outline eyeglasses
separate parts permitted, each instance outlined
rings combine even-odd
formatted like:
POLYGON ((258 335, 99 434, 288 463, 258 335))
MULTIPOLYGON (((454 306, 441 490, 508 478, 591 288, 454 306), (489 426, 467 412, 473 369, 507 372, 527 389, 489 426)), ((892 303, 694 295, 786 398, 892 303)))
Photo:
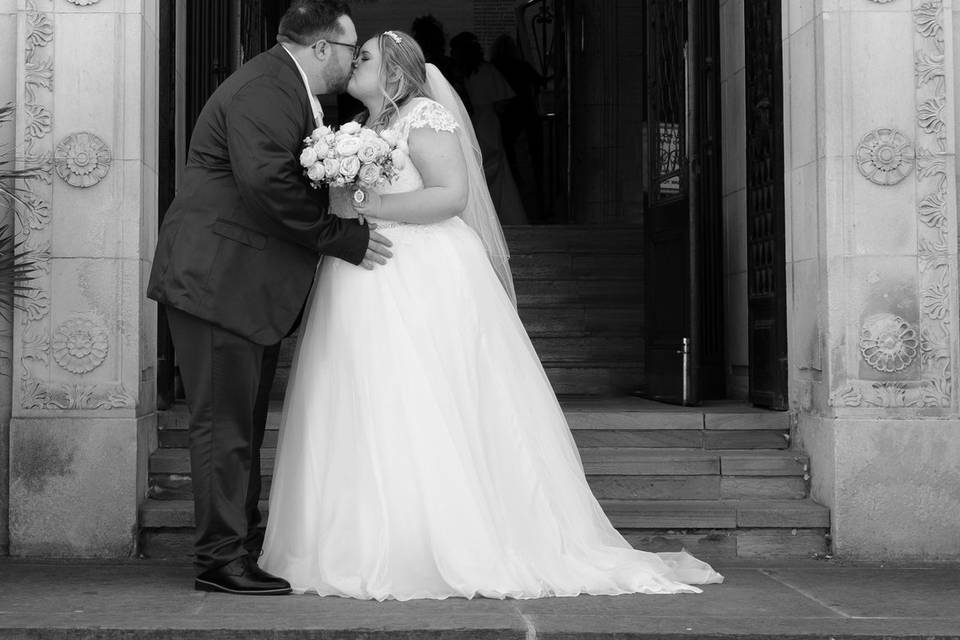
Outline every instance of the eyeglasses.
POLYGON ((348 47, 353 50, 353 59, 355 60, 359 55, 361 47, 360 43, 348 43, 328 40, 324 39, 316 42, 312 47, 315 50, 317 46, 322 42, 327 42, 325 43, 348 47))

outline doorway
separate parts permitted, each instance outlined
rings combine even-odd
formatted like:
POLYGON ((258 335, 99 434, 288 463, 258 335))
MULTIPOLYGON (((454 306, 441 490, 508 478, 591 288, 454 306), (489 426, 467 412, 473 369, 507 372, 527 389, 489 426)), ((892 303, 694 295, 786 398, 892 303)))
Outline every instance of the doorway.
MULTIPOLYGON (((718 0, 428 0, 414 8, 405 3, 365 2, 352 5, 361 38, 390 27, 411 30, 415 18, 431 15, 442 24, 447 41, 466 31, 473 32, 493 60, 495 44, 513 41, 516 49, 500 56, 517 55, 532 72, 526 87, 526 104, 504 120, 504 151, 529 218, 527 227, 505 227, 519 272, 529 268, 539 278, 525 284, 535 301, 548 300, 565 276, 548 269, 570 269, 582 280, 562 285, 585 292, 581 316, 594 318, 592 326, 616 326, 629 329, 621 344, 630 344, 631 369, 604 392, 637 392, 649 398, 689 404, 726 396, 723 233, 720 186, 721 119, 718 86, 719 48, 718 0), (630 300, 630 314, 611 303, 630 300), (602 245, 605 255, 588 253, 602 245)), ((161 92, 160 209, 162 213, 175 193, 178 160, 183 158, 193 120, 209 94, 238 65, 271 46, 287 0, 210 0, 196 4, 180 0, 161 5, 161 92)), ((176 394, 172 349, 161 328, 159 366, 160 396, 172 402, 176 394)), ((762 128, 767 141, 752 146, 776 160, 776 129, 762 128)), ((341 110, 337 99, 324 99, 324 112, 334 120, 341 110)), ((774 35, 769 14, 758 14, 756 21, 774 35)), ((777 71, 778 59, 767 59, 764 78, 777 71)), ((774 36, 756 44, 764 52, 778 40, 774 36)), ((775 272, 776 257, 758 266, 775 272)), ((771 0, 750 0, 747 9, 756 4, 775 5, 771 0)), ((766 371, 752 358, 751 371, 766 371)), ((758 121, 776 123, 779 113, 758 121)), ((558 345, 560 360, 572 357, 558 345)), ((776 319, 783 313, 774 309, 767 315, 776 319)))

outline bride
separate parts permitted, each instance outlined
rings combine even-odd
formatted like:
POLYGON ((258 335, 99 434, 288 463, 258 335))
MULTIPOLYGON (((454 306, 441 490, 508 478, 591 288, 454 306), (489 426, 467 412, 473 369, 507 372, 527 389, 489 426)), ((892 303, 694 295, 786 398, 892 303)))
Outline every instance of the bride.
POLYGON ((458 597, 521 598, 599 594, 700 592, 692 585, 723 581, 711 567, 684 552, 654 554, 633 549, 611 525, 586 483, 578 452, 552 388, 516 312, 505 243, 485 185, 472 128, 461 103, 435 67, 425 64, 419 45, 408 35, 390 30, 364 43, 347 91, 367 106, 366 126, 393 132, 409 158, 396 179, 355 204, 347 193, 330 194, 339 216, 364 216, 394 243, 394 258, 384 267, 371 272, 338 260, 324 260, 311 296, 284 405, 261 568, 287 578, 296 592, 379 600, 458 597))

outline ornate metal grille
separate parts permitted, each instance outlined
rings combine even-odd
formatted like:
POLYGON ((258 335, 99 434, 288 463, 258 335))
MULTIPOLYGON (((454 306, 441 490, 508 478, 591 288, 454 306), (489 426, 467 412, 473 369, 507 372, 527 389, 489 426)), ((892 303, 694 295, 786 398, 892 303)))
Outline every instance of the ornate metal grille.
POLYGON ((553 80, 557 69, 556 60, 557 34, 561 17, 557 12, 557 0, 530 0, 520 8, 520 12, 522 28, 522 33, 525 37, 530 53, 531 63, 546 81, 553 80))
POLYGON ((686 193, 686 181, 685 82, 685 50, 687 13, 686 0, 651 0, 648 6, 650 29, 658 35, 652 39, 655 44, 648 63, 648 76, 650 80, 649 119, 651 126, 651 164, 652 176, 650 198, 654 202, 684 197, 686 193))

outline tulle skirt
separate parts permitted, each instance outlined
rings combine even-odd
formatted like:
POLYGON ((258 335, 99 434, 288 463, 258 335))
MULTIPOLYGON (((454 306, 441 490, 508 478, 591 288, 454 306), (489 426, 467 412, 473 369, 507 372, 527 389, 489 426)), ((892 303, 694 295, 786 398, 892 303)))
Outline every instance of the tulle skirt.
POLYGON ((542 366, 476 235, 458 217, 433 225, 386 225, 379 230, 393 240, 394 259, 371 272, 335 259, 324 259, 308 305, 284 406, 261 567, 290 581, 295 591, 375 600, 455 597, 524 598, 602 594, 700 592, 693 584, 722 582, 722 576, 686 552, 657 554, 634 550, 612 526, 589 489, 575 443, 542 366))

